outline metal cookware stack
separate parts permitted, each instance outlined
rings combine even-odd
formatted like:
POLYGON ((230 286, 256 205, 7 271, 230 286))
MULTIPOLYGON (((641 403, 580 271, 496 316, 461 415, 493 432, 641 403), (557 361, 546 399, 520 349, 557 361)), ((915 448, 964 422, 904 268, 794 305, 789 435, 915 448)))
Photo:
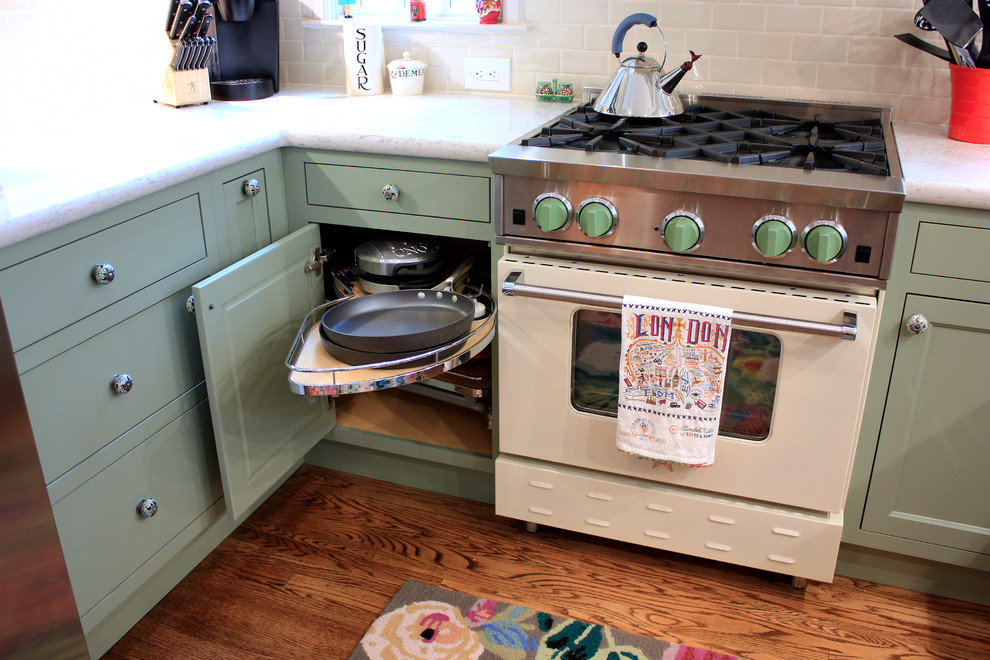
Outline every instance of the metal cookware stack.
POLYGON ((354 251, 354 276, 364 295, 352 296, 324 312, 319 332, 324 346, 330 355, 350 365, 372 365, 392 362, 430 353, 426 360, 444 359, 444 352, 457 352, 456 342, 467 335, 476 316, 476 300, 455 290, 471 269, 474 259, 468 259, 452 272, 439 246, 417 240, 381 237, 361 243, 354 251))

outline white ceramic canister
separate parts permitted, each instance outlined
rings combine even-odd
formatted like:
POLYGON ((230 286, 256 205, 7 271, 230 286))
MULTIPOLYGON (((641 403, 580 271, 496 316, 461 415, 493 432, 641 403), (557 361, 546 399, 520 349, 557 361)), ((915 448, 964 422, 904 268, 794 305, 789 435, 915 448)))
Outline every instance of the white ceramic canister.
POLYGON ((384 93, 384 62, 382 32, 381 26, 357 21, 353 19, 345 19, 343 30, 346 91, 348 95, 375 95, 384 93))
POLYGON ((424 86, 426 63, 411 58, 410 52, 406 51, 401 58, 388 63, 387 67, 389 75, 390 84, 393 95, 417 95, 422 94, 424 86))

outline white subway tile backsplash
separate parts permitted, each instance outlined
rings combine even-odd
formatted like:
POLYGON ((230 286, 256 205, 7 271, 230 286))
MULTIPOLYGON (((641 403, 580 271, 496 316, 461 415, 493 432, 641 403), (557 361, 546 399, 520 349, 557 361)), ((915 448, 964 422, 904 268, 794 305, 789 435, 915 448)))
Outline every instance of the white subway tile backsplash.
POLYGON ((765 82, 769 84, 788 87, 798 86, 803 87, 813 87, 817 84, 818 64, 806 62, 797 62, 785 60, 775 60, 765 64, 764 70, 765 82))
POLYGON ((515 48, 512 52, 512 71, 544 72, 550 72, 555 71, 562 61, 560 57, 560 51, 555 49, 523 48, 515 48))
POLYGON ((738 35, 738 54, 743 57, 758 57, 770 60, 786 60, 790 58, 795 37, 791 35, 772 34, 760 32, 743 32, 738 35))
POLYGON ((540 24, 551 25, 560 23, 562 21, 561 10, 561 0, 540 0, 534 1, 525 2, 524 11, 524 22, 532 24, 540 24))
POLYGON ((829 64, 820 68, 817 86, 826 89, 835 89, 845 91, 869 91, 873 89, 873 80, 877 67, 867 65, 849 64, 829 64))
POLYGON ((559 60, 559 73, 570 76, 587 73, 605 75, 609 74, 617 64, 615 59, 611 54, 589 51, 580 51, 561 49, 559 60))
POLYGON ((838 63, 846 61, 849 48, 850 38, 842 36, 821 36, 808 34, 795 37, 794 47, 792 53, 792 59, 799 61, 808 61, 838 63))
MULTIPOLYGON (((559 48, 582 47, 584 43, 584 28, 580 25, 574 24, 545 25, 536 26, 537 40, 538 47, 543 48, 559 48)), ((607 44, 602 50, 607 50, 607 44)))
MULTIPOLYGON (((634 12, 646 12, 658 17, 668 44, 667 71, 680 64, 690 48, 704 56, 677 89, 684 94, 723 94, 842 102, 893 107, 897 120, 944 123, 948 120, 950 88, 947 64, 894 39, 894 34, 911 33, 942 47, 941 37, 915 29, 912 18, 922 4, 917 0, 523 0, 523 27, 447 31, 437 24, 386 27, 384 34, 386 62, 408 50, 427 62, 426 90, 463 91, 465 55, 503 57, 512 59, 512 94, 532 94, 537 81, 558 77, 581 87, 603 87, 619 64, 609 51, 616 23, 634 12)), ((97 31, 100 15, 76 0, 0 0, 0 52, 9 64, 0 70, 0 85, 29 94, 44 81, 46 89, 75 89, 74 71, 64 62, 114 57, 84 35, 97 31), (92 30, 78 29, 85 20, 93 21, 92 30), (17 53, 15 67, 9 53, 17 53)), ((304 21, 322 17, 325 0, 280 0, 282 83, 343 86, 342 47, 339 27, 304 27, 304 21)), ((143 94, 160 67, 152 53, 169 0, 140 0, 128 8, 128 29, 114 38, 116 51, 130 54, 124 61, 117 56, 109 70, 121 82, 107 81, 110 86, 133 95, 143 94)), ((657 32, 636 26, 625 39, 624 56, 632 55, 636 40, 647 40, 652 57, 663 57, 657 32)))
POLYGON ((803 6, 799 7, 776 7, 767 14, 767 31, 777 33, 818 34, 822 32, 824 8, 812 6, 810 7, 803 6))
MULTIPOLYGON (((561 4, 562 8, 559 19, 559 23, 584 25, 589 24, 606 24, 609 19, 609 2, 605 0, 567 0, 561 4)), ((540 4, 539 0, 531 0, 530 4, 540 4)))
POLYGON ((682 27, 707 29, 713 27, 713 13, 714 9, 711 3, 703 2, 663 2, 657 16, 660 24, 665 29, 669 27, 682 27))
POLYGON ((874 36, 878 35, 882 10, 858 6, 850 8, 826 8, 823 13, 822 30, 824 34, 851 35, 869 35, 874 36))
POLYGON ((742 31, 744 30, 763 31, 767 28, 768 7, 764 4, 743 4, 739 5, 722 5, 715 8, 713 16, 713 28, 742 31))

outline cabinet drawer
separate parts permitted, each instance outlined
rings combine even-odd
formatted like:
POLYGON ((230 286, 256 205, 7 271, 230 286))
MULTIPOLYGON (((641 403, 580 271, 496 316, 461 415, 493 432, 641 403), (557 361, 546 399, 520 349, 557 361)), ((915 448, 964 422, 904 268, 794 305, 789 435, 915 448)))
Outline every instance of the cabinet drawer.
POLYGON ((456 174, 323 164, 309 162, 304 165, 307 203, 313 205, 420 216, 446 218, 485 223, 490 222, 490 179, 486 177, 456 174), (382 191, 385 185, 394 185, 399 191, 398 197, 390 201, 385 198, 382 191))
POLYGON ((205 258, 207 251, 199 194, 193 194, 13 266, 0 272, 0 287, 7 315, 13 347, 16 351, 205 258), (112 264, 115 273, 112 283, 98 284, 91 275, 94 264, 112 264))
POLYGON ((185 303, 190 291, 184 290, 23 374, 22 383, 46 481, 50 482, 201 381, 203 376, 195 317, 186 310, 185 303), (111 389, 111 379, 124 373, 134 380, 129 392, 118 394, 111 389))
POLYGON ((171 539, 219 499, 222 493, 207 403, 203 402, 126 454, 54 505, 53 509, 80 616, 84 615, 171 539), (153 517, 141 517, 136 507, 145 498, 154 498, 159 506, 153 517))
POLYGON ((921 222, 918 226, 917 239, 911 269, 912 273, 986 282, 990 282, 990 273, 986 266, 986 256, 990 251, 990 229, 925 222, 921 222))

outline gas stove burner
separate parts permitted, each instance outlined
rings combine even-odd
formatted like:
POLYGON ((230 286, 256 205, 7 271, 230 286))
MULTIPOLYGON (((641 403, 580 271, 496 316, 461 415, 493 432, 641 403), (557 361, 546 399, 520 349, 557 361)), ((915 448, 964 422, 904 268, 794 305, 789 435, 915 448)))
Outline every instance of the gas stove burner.
POLYGON ((621 118, 595 112, 590 105, 578 108, 535 136, 522 140, 521 145, 593 151, 631 153, 660 158, 703 160, 735 164, 755 164, 816 170, 849 171, 881 176, 890 176, 880 118, 858 120, 826 121, 821 114, 810 120, 762 110, 723 111, 701 105, 688 106, 683 114, 666 118, 621 118))

